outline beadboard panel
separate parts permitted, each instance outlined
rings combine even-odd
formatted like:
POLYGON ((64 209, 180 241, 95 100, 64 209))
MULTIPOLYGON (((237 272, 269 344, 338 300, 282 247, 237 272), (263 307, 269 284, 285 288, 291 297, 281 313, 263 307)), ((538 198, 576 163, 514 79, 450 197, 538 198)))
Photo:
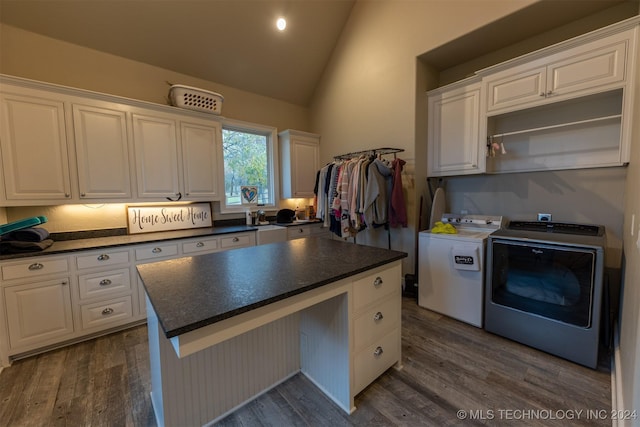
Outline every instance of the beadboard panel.
MULTIPOLYGON (((150 347, 157 344, 160 356, 157 360, 151 360, 152 374, 152 400, 159 425, 171 426, 188 425, 204 425, 227 414, 300 370, 298 323, 300 315, 296 313, 267 324, 179 360, 171 343, 157 326, 157 320, 148 321, 150 347)), ((156 316, 148 306, 149 319, 156 316)))
POLYGON ((301 371, 332 400, 348 413, 354 409, 353 400, 350 396, 350 372, 349 307, 349 294, 345 293, 308 308, 301 312, 300 321, 300 343, 301 371))

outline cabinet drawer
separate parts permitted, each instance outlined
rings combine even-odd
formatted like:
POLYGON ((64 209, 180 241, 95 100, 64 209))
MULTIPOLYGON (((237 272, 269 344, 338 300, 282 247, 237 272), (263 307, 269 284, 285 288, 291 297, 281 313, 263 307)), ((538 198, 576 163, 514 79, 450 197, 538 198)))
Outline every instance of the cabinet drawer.
POLYGON ((354 321, 354 347, 357 352, 361 348, 372 344, 399 326, 400 310, 401 302, 399 294, 374 305, 376 306, 358 316, 354 321))
POLYGON ((124 323, 133 317, 132 300, 131 295, 103 302, 92 304, 86 304, 81 306, 81 321, 82 329, 87 329, 110 326, 115 323, 124 323))
POLYGON ((121 264, 129 262, 129 251, 105 251, 103 252, 97 252, 87 255, 77 256, 76 260, 77 268, 80 269, 85 269, 95 267, 100 267, 121 264))
POLYGON ((98 273, 79 276, 79 290, 80 300, 85 299, 103 296, 121 292, 126 292, 131 290, 130 268, 126 268, 118 270, 113 270, 98 273))
POLYGON ((182 244, 182 253, 187 254, 202 252, 210 252, 214 251, 218 249, 218 238, 209 238, 207 239, 201 239, 196 241, 186 242, 182 244))
POLYGON ((3 264, 1 268, 3 280, 8 280, 40 276, 66 272, 68 271, 68 258, 46 258, 31 258, 27 260, 19 262, 3 264))
POLYGON ((252 241, 250 235, 246 234, 236 235, 232 236, 224 237, 220 239, 220 245, 222 249, 230 249, 238 247, 244 247, 252 245, 252 241))
POLYGON ((288 240, 290 240, 307 237, 311 235, 311 227, 309 226, 288 226, 287 229, 288 240))
POLYGON ((137 248, 135 251, 135 256, 137 261, 168 257, 177 255, 178 251, 178 247, 177 244, 158 244, 137 248))
POLYGON ((380 269, 358 280, 354 281, 353 287, 354 293, 354 308, 356 311, 375 301, 401 289, 401 279, 400 264, 395 265, 397 266, 380 269))
POLYGON ((394 329, 394 330, 360 352, 356 352, 354 360, 354 394, 358 393, 390 367, 399 360, 400 336, 400 329, 394 329))

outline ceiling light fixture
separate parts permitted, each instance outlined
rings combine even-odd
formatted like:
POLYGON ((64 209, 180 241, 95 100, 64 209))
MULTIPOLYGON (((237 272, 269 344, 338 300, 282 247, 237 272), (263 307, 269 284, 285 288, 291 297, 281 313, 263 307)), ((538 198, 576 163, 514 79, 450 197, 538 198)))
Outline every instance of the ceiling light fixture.
POLYGON ((285 18, 279 17, 276 23, 278 30, 283 31, 286 27, 287 24, 285 18))

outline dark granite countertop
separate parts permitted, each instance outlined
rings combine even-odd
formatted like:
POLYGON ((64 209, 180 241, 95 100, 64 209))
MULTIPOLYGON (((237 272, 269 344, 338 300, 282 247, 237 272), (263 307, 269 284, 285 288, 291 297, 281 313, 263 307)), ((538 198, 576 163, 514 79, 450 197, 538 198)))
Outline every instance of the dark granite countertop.
POLYGON ((231 226, 219 226, 193 229, 124 235, 64 240, 60 241, 54 241, 53 245, 43 251, 6 254, 0 254, 0 261, 27 257, 60 254, 71 252, 115 247, 134 244, 142 244, 154 242, 205 236, 210 236, 258 230, 258 226, 236 225, 231 226))
POLYGON ((323 238, 308 238, 295 240, 152 263, 136 266, 167 339, 234 316, 406 257, 407 253, 323 238))

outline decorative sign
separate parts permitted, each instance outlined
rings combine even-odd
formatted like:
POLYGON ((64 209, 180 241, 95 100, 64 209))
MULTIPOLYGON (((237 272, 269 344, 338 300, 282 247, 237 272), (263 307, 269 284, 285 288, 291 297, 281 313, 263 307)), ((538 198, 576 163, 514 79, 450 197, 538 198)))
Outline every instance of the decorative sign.
POLYGON ((212 226, 212 221, 211 208, 209 203, 199 203, 179 206, 141 206, 127 207, 128 225, 128 230, 129 234, 134 234, 152 232, 199 228, 212 226))
POLYGON ((258 186, 241 186, 241 196, 242 204, 257 204, 258 200, 258 186))

